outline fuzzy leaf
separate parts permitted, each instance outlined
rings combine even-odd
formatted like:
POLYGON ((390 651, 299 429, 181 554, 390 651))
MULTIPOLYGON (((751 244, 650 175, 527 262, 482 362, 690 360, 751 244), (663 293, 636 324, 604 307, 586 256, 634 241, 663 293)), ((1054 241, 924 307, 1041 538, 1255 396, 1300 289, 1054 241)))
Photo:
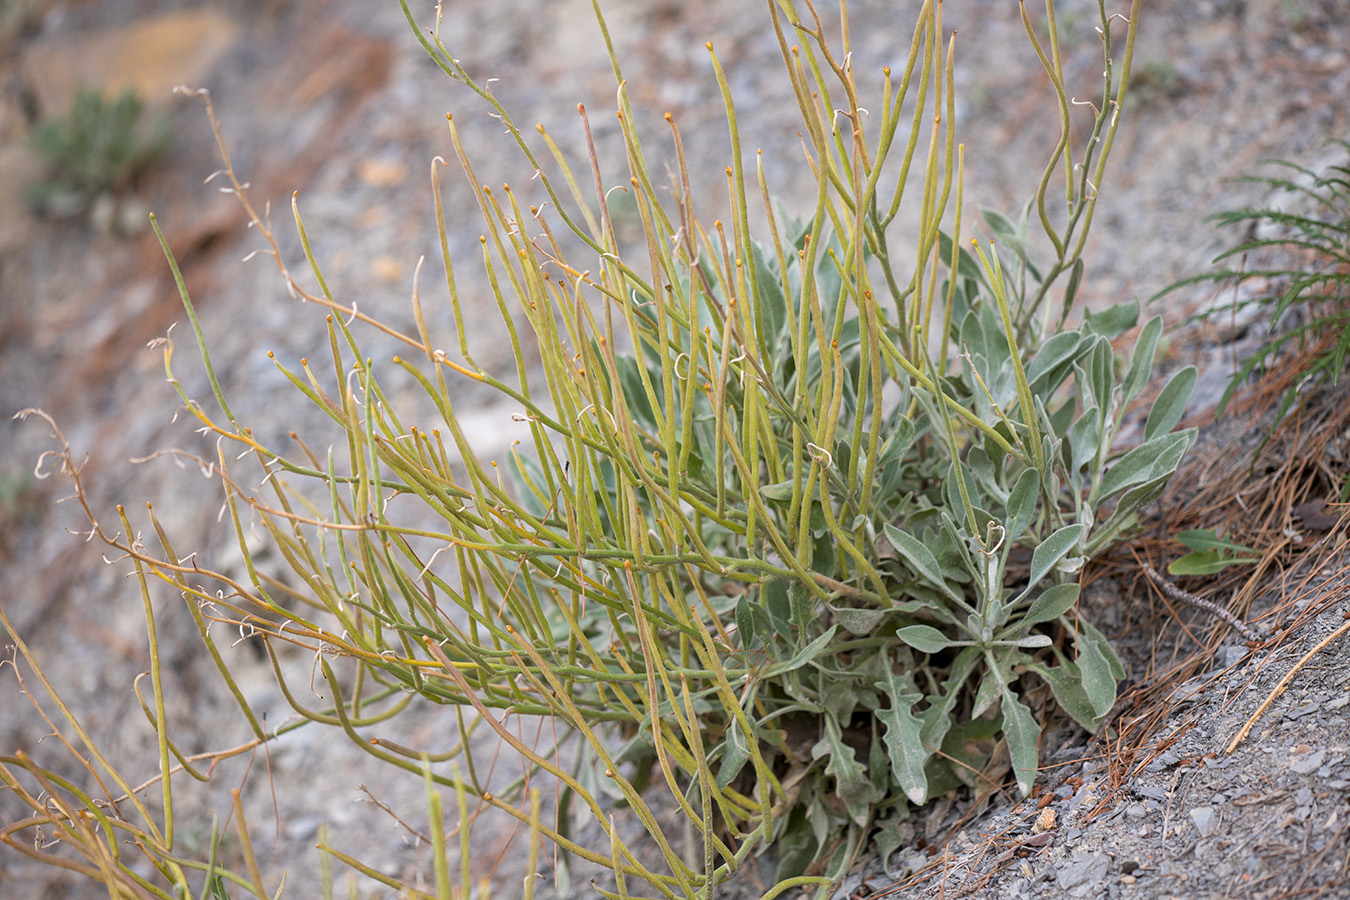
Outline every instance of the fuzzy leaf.
POLYGON ((927 798, 928 785, 924 767, 931 754, 925 750, 921 740, 922 721, 912 713, 912 706, 923 697, 906 678, 891 671, 880 685, 890 701, 890 708, 877 710, 876 715, 886 727, 884 739, 893 775, 909 800, 916 805, 921 805, 927 798))
POLYGON ((1006 532, 1006 539, 1010 542, 1017 540, 1025 530, 1035 513, 1040 484, 1039 477, 1034 468, 1027 468, 1020 474, 1009 495, 1006 505, 1007 520, 1005 524, 1006 532))
POLYGON ((1066 583, 1052 586, 1037 597, 1024 615, 1019 617, 1017 625, 1021 628, 1028 628, 1033 625, 1055 620, 1068 611, 1077 601, 1081 587, 1075 583, 1066 583))
POLYGON ((760 330, 767 345, 761 350, 766 350, 775 346, 786 323, 787 302, 783 289, 783 282, 777 270, 776 260, 770 259, 758 242, 753 242, 752 247, 759 291, 759 314, 760 330))
POLYGON ((998 679, 992 671, 986 670, 979 682, 972 704, 970 715, 971 719, 979 719, 1000 700, 1001 688, 998 679))
POLYGON ((1111 709, 1116 699, 1116 680, 1111 662, 1116 656, 1103 637, 1080 620, 1080 629, 1077 643, 1078 649, 1078 663, 1082 676, 1082 685, 1095 717, 1102 717, 1111 709))
POLYGON ((764 485, 759 488, 760 495, 765 499, 774 502, 788 503, 791 501, 793 492, 793 481, 786 481, 780 483, 764 485))
POLYGON ((742 595, 737 603, 735 616, 742 647, 748 650, 756 647, 761 643, 771 648, 776 647, 772 637, 774 632, 764 607, 760 603, 750 600, 747 595, 742 595))
MULTIPOLYGON (((957 247, 957 277, 964 279, 971 279, 983 284, 988 284, 982 267, 974 255, 962 247, 957 247)), ((938 236, 939 244, 939 254, 944 263, 950 263, 952 256, 952 241, 949 235, 940 231, 938 236)))
POLYGON ((790 658, 769 668, 764 677, 774 677, 797 669, 811 661, 823 653, 837 630, 838 625, 832 625, 826 631, 813 640, 790 658))
POLYGON ((1152 369, 1156 348, 1163 329, 1161 316, 1155 316, 1146 323, 1141 330, 1132 353, 1128 371, 1122 383, 1122 399, 1120 405, 1122 409, 1129 404, 1144 386, 1152 369))
POLYGON ((930 699, 930 706, 919 714, 919 718, 923 721, 922 742, 925 747, 940 747, 952 725, 951 713, 962 693, 962 688, 981 659, 981 649, 972 646, 964 648, 952 663, 949 676, 943 683, 943 696, 939 699, 930 699))
POLYGON ((1070 370, 1069 364, 1088 346, 1076 332, 1065 331, 1057 333, 1045 341, 1038 350, 1026 368, 1026 375, 1029 385, 1036 394, 1045 395, 1052 393, 1070 370), (1058 381, 1048 377, 1057 370, 1062 374, 1058 381), (1039 383, 1043 378, 1047 381, 1043 385, 1039 383))
POLYGON ((1114 385, 1115 355, 1107 338, 1100 338, 1095 346, 1089 360, 1093 370, 1096 406, 1101 410, 1108 410, 1114 385))
POLYGON ((1084 318, 1093 331, 1109 340, 1113 340, 1136 325, 1141 307, 1136 299, 1116 304, 1105 310, 1098 312, 1088 311, 1084 312, 1084 318))
POLYGON ((1101 501, 1124 489, 1149 480, 1164 471, 1174 471, 1194 435, 1194 429, 1181 432, 1171 432, 1159 435, 1136 446, 1114 463, 1101 479, 1097 499, 1101 501))
POLYGON ((1076 546, 1083 532, 1083 525, 1079 523, 1062 526, 1046 538, 1034 551, 1030 569, 1029 584, 1034 586, 1039 583, 1052 568, 1072 549, 1076 546))
POLYGON ((898 637, 908 645, 925 653, 934 654, 953 645, 953 641, 931 626, 917 624, 898 629, 896 633, 898 637))
POLYGON ((1123 493, 1112 516, 1112 521, 1120 520, 1124 516, 1128 515, 1138 508, 1152 502, 1160 496, 1174 472, 1169 470, 1157 475, 1150 480, 1142 484, 1136 485, 1123 493))
POLYGON ((835 620, 846 631, 856 635, 871 635, 890 611, 867 608, 844 607, 828 605, 835 620))
POLYGON ((1063 709, 1081 725, 1090 732, 1095 732, 1100 725, 1101 720, 1095 713, 1082 686, 1081 670, 1074 662, 1062 660, 1057 666, 1051 667, 1034 662, 1028 664, 1028 668, 1039 676, 1049 685, 1057 703, 1063 709))
POLYGON ((1068 430, 1068 442, 1070 461, 1070 472, 1080 472, 1095 458, 1099 448, 1102 435, 1101 420, 1101 410, 1095 406, 1087 408, 1068 430))
POLYGON ((1029 794, 1035 781, 1038 767, 1038 744, 1040 729, 1029 709, 1020 703, 1012 689, 1005 683, 1002 690, 1003 722, 1003 733, 1008 746, 1009 754, 1020 791, 1024 797, 1029 794))
POLYGON ((956 596, 955 592, 943 576, 936 558, 927 546, 912 535, 886 522, 884 529, 884 533, 894 548, 909 564, 915 572, 949 596, 956 596))
POLYGON ((722 754, 715 778, 715 783, 719 789, 724 789, 735 779, 751 756, 750 747, 738 723, 733 719, 728 726, 722 754))
POLYGON ((812 756, 818 759, 823 756, 829 756, 829 762, 824 772, 835 777, 837 795, 843 802, 849 817, 859 825, 865 824, 869 816, 871 805, 880 798, 866 776, 866 767, 857 760, 853 748, 844 743, 839 725, 831 716, 826 716, 824 722, 826 735, 812 749, 812 756))
POLYGON ((1150 411, 1145 427, 1145 440, 1170 432, 1181 419, 1197 382, 1198 374, 1195 366, 1188 366, 1174 374, 1158 395, 1150 411))

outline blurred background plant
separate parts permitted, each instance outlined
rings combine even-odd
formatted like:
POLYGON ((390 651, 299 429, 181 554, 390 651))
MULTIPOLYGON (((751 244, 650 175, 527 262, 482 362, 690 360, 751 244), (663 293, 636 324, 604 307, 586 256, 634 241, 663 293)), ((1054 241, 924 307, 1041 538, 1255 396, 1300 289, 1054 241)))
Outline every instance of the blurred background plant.
POLYGON ((167 119, 161 115, 147 123, 143 121, 143 103, 134 90, 127 89, 111 99, 95 88, 83 87, 75 92, 68 115, 39 123, 30 136, 30 146, 43 158, 47 169, 46 177, 29 185, 29 200, 48 216, 65 217, 89 213, 106 218, 110 228, 117 223, 116 207, 134 187, 136 179, 150 168, 168 149, 171 138, 167 119))
MULTIPOLYGON (((1074 318, 1085 245, 1126 89, 1141 3, 1125 18, 1097 5, 1105 77, 1083 132, 1074 127, 1051 2, 1042 31, 1023 13, 1027 41, 1054 85, 1062 131, 1035 196, 1018 218, 985 211, 986 239, 964 235, 962 151, 955 139, 954 48, 935 2, 919 12, 903 73, 887 70, 871 102, 850 66, 847 15, 833 42, 811 4, 768 7, 802 117, 806 159, 799 174, 818 185, 815 209, 800 219, 777 206, 763 166, 747 166, 728 80, 708 44, 731 134, 726 221, 696 214, 677 121, 666 116, 673 184, 659 188, 611 50, 626 155, 617 178, 593 146, 579 175, 544 129, 528 135, 441 42, 439 21, 418 38, 447 76, 475 93, 502 122, 535 182, 526 194, 480 185, 450 117, 450 140, 483 214, 482 256, 518 366, 508 381, 474 362, 449 253, 437 162, 431 168, 454 335, 431 335, 415 291, 410 328, 375 321, 331 292, 294 203, 295 222, 314 281, 294 278, 221 147, 227 179, 295 296, 328 308, 331 367, 276 366, 343 434, 326 454, 269 448, 230 410, 181 277, 179 287, 214 395, 215 413, 183 393, 186 408, 221 444, 201 470, 220 481, 244 566, 237 576, 181 555, 151 509, 152 548, 122 509, 112 531, 86 506, 92 532, 132 560, 143 595, 153 663, 143 709, 159 739, 159 771, 206 777, 215 761, 262 747, 283 729, 335 728, 379 759, 425 781, 436 896, 469 896, 449 875, 453 840, 468 879, 466 797, 520 820, 532 836, 612 871, 606 895, 709 896, 756 856, 775 863, 774 888, 835 884, 870 839, 885 853, 912 807, 956 789, 1032 788, 1042 724, 1056 707, 1090 730, 1110 711, 1123 669, 1103 636, 1077 609, 1079 568, 1134 527, 1139 509, 1160 493, 1195 436, 1178 429, 1196 371, 1179 371, 1155 398, 1136 447, 1114 447, 1125 414, 1147 382, 1162 326, 1129 302, 1074 318), (188 756, 165 723, 151 579, 176 588, 254 737, 234 747, 188 756), (227 622, 266 653, 297 717, 278 730, 256 716, 211 631, 227 622), (504 460, 480 459, 454 412, 457 379, 497 390, 529 433, 504 460), (416 698, 463 709, 456 740, 410 747, 380 734, 416 698), (491 730, 531 766, 512 790, 488 793, 475 731, 491 730), (297 648, 312 657, 324 704, 307 706, 282 660, 297 648), (360 352, 359 331, 374 327, 410 348, 386 366, 360 352), (264 531, 293 575, 278 579, 255 566, 254 529, 264 531), (535 718, 566 725, 543 751, 519 739, 517 725, 535 718), (561 785, 558 816, 545 821, 532 777, 561 785), (627 240, 618 236, 610 201, 621 190, 629 199, 627 240), (572 819, 591 819, 603 838, 584 843, 572 819), (644 839, 627 838, 617 819, 635 819, 644 839)), ((267 892, 252 860, 248 823, 236 809, 237 848, 223 861, 215 830, 202 860, 176 846, 171 777, 132 785, 94 746, 68 749, 95 780, 88 787, 22 755, 0 758, 0 774, 34 814, 0 829, 0 840, 132 894, 267 892)), ((401 891, 412 887, 323 843, 327 854, 401 891)), ((82 487, 63 439, 48 459, 82 487)), ((42 668, 5 620, 39 684, 42 668)), ((43 683, 69 730, 79 721, 43 683)))
MULTIPOLYGON (((1266 160, 1279 174, 1244 178, 1270 187, 1272 201, 1266 205, 1222 212, 1212 218, 1221 228, 1238 230, 1242 238, 1214 259, 1215 269, 1175 283, 1157 295, 1156 299, 1186 286, 1210 281, 1221 290, 1216 302, 1193 318, 1228 328, 1234 340, 1249 328, 1264 328, 1266 334, 1236 364, 1215 414, 1222 415, 1239 389, 1255 378, 1280 371, 1280 403, 1272 430, 1294 411, 1317 383, 1338 384, 1350 352, 1350 204, 1350 166, 1343 162, 1318 171, 1283 160, 1266 160)), ((1350 155, 1350 142, 1336 141, 1335 145, 1350 155)), ((1349 484, 1339 499, 1350 499, 1349 484)))

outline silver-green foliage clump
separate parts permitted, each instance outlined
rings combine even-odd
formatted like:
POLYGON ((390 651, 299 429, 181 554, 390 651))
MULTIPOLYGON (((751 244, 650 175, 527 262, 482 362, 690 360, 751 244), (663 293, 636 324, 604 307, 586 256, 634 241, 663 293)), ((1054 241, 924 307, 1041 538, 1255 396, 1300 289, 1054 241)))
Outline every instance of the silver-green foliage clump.
MULTIPOLYGON (((416 334, 396 334, 411 351, 390 361, 367 360, 349 323, 366 317, 331 294, 304 239, 319 291, 293 290, 329 308, 336 393, 305 368, 284 374, 349 436, 337 458, 290 457, 257 442, 212 381, 223 416, 187 401, 206 427, 253 454, 269 475, 259 497, 239 486, 229 450, 219 457, 242 550, 249 515, 258 515, 303 585, 300 607, 287 608, 276 584, 250 570, 225 603, 274 650, 284 640, 315 650, 332 708, 296 712, 347 733, 391 765, 425 777, 436 822, 442 786, 482 797, 473 765, 450 772, 435 764, 450 747, 371 746, 350 724, 394 713, 405 694, 472 709, 596 817, 609 837, 601 847, 575 844, 565 826, 534 820, 528 796, 486 799, 565 848, 612 868, 618 893, 640 883, 663 896, 708 896, 754 853, 776 846, 780 883, 832 882, 879 821, 891 822, 986 770, 1001 735, 1019 789, 1031 790, 1047 699, 1093 730, 1112 707, 1123 668, 1105 638, 1076 608, 1082 563, 1124 535, 1173 473, 1195 434, 1176 429, 1196 376, 1187 368, 1154 401, 1138 444, 1124 453, 1112 448, 1124 414, 1147 382, 1162 322, 1145 321, 1123 361, 1110 344, 1137 326, 1137 305, 1119 305, 1066 326, 1085 269, 1081 256, 1126 85, 1139 2, 1125 19, 1099 7, 1105 76, 1086 143, 1075 147, 1051 3, 1044 32, 1023 12, 1028 40, 1055 85, 1064 131, 1021 222, 986 212, 990 241, 962 235, 963 188, 953 102, 953 43, 944 39, 938 3, 923 5, 904 72, 885 71, 881 96, 863 99, 843 46, 828 46, 814 10, 779 1, 768 8, 801 113, 817 205, 800 219, 777 208, 762 172, 745 168, 732 95, 709 44, 731 127, 731 219, 710 226, 695 214, 678 124, 668 116, 675 186, 671 197, 653 176, 623 89, 618 108, 628 171, 574 174, 548 134, 527 135, 451 55, 434 27, 420 39, 446 75, 475 92, 504 124, 551 200, 545 212, 477 183, 451 118, 451 142, 480 199, 486 266, 519 366, 507 379, 476 364, 447 251, 444 261, 458 335, 431 334, 416 299, 416 334), (494 388, 531 434, 502 461, 478 459, 454 412, 456 385, 465 380, 494 388), (547 715, 568 724, 593 768, 575 771, 513 739, 505 715, 547 715), (609 829, 613 796, 634 810, 665 862, 654 869, 609 829), (631 191, 644 239, 636 255, 620 248, 608 211, 608 186, 631 191), (381 382, 412 378, 447 429, 406 422, 381 382), (695 852, 675 844, 640 788, 665 789, 699 838, 695 852), (898 212, 917 208, 918 230, 899 234, 898 212), (771 224, 762 234, 752 227, 752 203, 771 224)), ((187 575, 161 532, 160 550, 126 547, 148 572, 177 584, 191 605, 214 598, 187 575)), ((259 741, 269 735, 240 698, 259 741)))
POLYGON ((127 192, 137 177, 167 151, 171 137, 166 119, 159 117, 148 124, 143 121, 143 102, 131 88, 113 98, 91 88, 80 88, 74 93, 69 114, 42 122, 30 135, 29 144, 43 159, 47 169, 43 179, 28 185, 29 200, 49 211, 79 211, 101 196, 112 197, 127 192))

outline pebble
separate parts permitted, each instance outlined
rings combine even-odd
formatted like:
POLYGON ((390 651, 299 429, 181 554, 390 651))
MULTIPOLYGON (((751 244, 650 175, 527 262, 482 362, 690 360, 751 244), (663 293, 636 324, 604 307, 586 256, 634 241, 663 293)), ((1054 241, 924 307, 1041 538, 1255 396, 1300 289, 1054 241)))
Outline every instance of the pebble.
POLYGON ((1180 757, 1170 751, 1165 751, 1149 763, 1145 768, 1146 771, 1153 772, 1161 771, 1176 764, 1180 757))
POLYGON ((319 817, 314 815, 303 815, 295 818, 287 823, 285 831, 287 838, 294 840, 309 840, 317 833, 320 823, 319 817))
POLYGON ((1133 792, 1138 796, 1156 801, 1161 801, 1165 799, 1167 795, 1166 788, 1160 785, 1149 784, 1145 783, 1139 783, 1132 788, 1133 792))
POLYGON ((1109 858, 1103 854, 1096 853, 1071 861, 1056 870, 1056 881, 1062 888, 1071 889, 1081 885, 1093 885, 1105 876, 1109 867, 1109 858))
POLYGON ((1316 699, 1307 702, 1297 708, 1286 713, 1284 717, 1288 720, 1295 720, 1304 717, 1318 710, 1321 705, 1316 699))
POLYGON ((1310 754, 1295 759, 1288 764, 1292 772, 1302 775, 1312 774, 1323 766, 1326 755, 1325 750, 1318 750, 1310 754))
POLYGON ((1202 837, 1208 837, 1214 830, 1217 824, 1217 817, 1212 807, 1198 807, 1191 810, 1189 815, 1202 837))

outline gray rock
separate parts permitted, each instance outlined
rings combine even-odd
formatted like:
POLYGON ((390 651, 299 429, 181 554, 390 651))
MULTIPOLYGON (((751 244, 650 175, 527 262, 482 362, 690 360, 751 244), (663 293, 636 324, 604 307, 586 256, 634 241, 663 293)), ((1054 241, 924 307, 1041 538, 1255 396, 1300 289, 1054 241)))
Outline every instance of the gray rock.
POLYGON ((1138 796, 1148 799, 1159 801, 1166 799, 1167 791, 1165 787, 1159 785, 1140 782, 1133 786, 1132 790, 1138 796))
POLYGON ((1289 768, 1294 772, 1301 775, 1311 774, 1323 766, 1326 755, 1326 751, 1320 749, 1314 752, 1295 759, 1289 763, 1289 768))
POLYGON ((1208 837, 1216 828, 1218 820, 1213 807, 1198 807, 1191 810, 1189 815, 1202 837, 1208 837))
POLYGON ((1106 854, 1096 853, 1070 861, 1060 866, 1056 872, 1056 880, 1061 887, 1070 889, 1082 886, 1095 887, 1098 882, 1105 878, 1109 869, 1110 861, 1106 854))

